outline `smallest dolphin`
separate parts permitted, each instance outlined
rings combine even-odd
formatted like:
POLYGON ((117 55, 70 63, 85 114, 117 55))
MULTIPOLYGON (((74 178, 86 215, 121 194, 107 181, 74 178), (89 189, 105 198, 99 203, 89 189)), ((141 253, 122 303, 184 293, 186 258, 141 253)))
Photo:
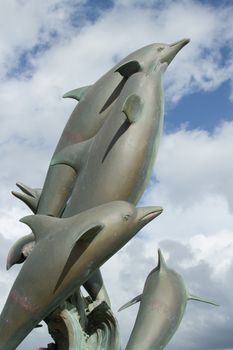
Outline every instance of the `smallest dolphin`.
POLYGON ((146 280, 143 293, 122 306, 119 310, 120 311, 140 301, 140 305, 135 324, 128 343, 125 350, 160 350, 164 349, 178 328, 185 312, 187 301, 192 300, 198 301, 218 306, 218 305, 210 301, 189 294, 184 283, 183 277, 173 270, 169 269, 167 266, 160 250, 158 250, 159 259, 158 260, 158 266, 150 272, 146 280))

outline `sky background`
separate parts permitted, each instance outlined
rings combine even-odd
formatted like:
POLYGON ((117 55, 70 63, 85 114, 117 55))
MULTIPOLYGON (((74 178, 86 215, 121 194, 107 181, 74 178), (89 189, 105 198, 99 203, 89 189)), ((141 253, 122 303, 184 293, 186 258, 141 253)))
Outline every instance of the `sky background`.
MULTIPOLYGON (((72 100, 63 100, 61 95, 74 88, 91 84, 127 54, 145 45, 155 42, 170 43, 187 37, 192 40, 176 57, 165 73, 165 120, 164 133, 150 183, 141 201, 140 205, 161 205, 165 212, 151 223, 103 267, 104 277, 115 311, 124 303, 141 292, 147 275, 157 265, 157 248, 161 247, 168 264, 182 274, 191 293, 214 300, 222 306, 218 308, 189 301, 181 326, 166 349, 171 350, 220 350, 233 349, 233 302, 232 298, 233 276, 233 164, 232 160, 233 148, 233 1, 200 1, 182 0, 178 1, 132 0, 101 1, 69 0, 9 0, 1 3, 0 20, 1 25, 0 36, 0 158, 1 164, 0 183, 0 303, 2 308, 19 268, 14 266, 9 272, 5 271, 6 256, 10 247, 16 239, 30 232, 28 228, 17 220, 30 213, 25 205, 10 194, 18 180, 32 187, 42 187, 49 162, 63 128, 76 103, 72 100)), ((137 305, 118 314, 123 348, 131 331, 137 312, 137 305)), ((32 332, 17 349, 24 350, 35 349, 51 341, 47 335, 46 327, 32 332)))

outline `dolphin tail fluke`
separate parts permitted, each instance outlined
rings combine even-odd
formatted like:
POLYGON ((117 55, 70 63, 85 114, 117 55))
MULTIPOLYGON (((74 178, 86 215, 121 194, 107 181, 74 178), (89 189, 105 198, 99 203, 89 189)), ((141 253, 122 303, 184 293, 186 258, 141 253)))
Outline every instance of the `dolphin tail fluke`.
POLYGON ((7 258, 6 269, 9 270, 13 265, 23 263, 24 261, 30 253, 31 248, 33 248, 33 244, 35 239, 34 235, 31 233, 17 240, 10 249, 7 258))
POLYGON ((33 213, 36 213, 38 205, 38 199, 35 198, 27 194, 14 191, 10 192, 17 198, 21 200, 31 209, 33 213))
POLYGON ((83 96, 84 98, 84 96, 91 86, 91 85, 87 86, 86 86, 72 90, 68 92, 63 95, 63 98, 72 98, 78 101, 80 101, 83 96))
POLYGON ((141 301, 142 295, 143 294, 141 294, 137 296, 125 304, 123 306, 119 308, 118 312, 119 312, 137 303, 141 301))
POLYGON ((27 186, 20 182, 17 182, 16 185, 22 192, 30 196, 35 198, 39 198, 41 194, 42 190, 43 189, 37 189, 31 188, 28 186, 27 186))
POLYGON ((90 144, 92 139, 89 139, 89 140, 81 142, 68 146, 63 149, 53 157, 50 165, 52 166, 58 164, 64 164, 73 168, 76 172, 77 173, 79 172, 82 160, 82 156, 88 148, 90 144))
POLYGON ((191 300, 205 303, 210 304, 216 306, 220 306, 220 305, 214 302, 210 301, 206 299, 201 298, 197 296, 191 294, 188 296, 188 300, 191 300))
POLYGON ((23 193, 20 192, 12 191, 12 194, 17 198, 23 201, 32 211, 34 214, 37 210, 37 209, 40 197, 42 190, 40 189, 34 189, 27 186, 20 182, 17 182, 16 185, 22 192, 23 193))

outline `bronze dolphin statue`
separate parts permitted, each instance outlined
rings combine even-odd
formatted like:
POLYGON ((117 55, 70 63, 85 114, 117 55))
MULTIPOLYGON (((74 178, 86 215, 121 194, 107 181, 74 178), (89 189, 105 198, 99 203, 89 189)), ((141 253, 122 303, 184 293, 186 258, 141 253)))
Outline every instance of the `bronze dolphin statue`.
POLYGON ((136 297, 119 309, 120 311, 140 301, 140 305, 136 320, 130 338, 126 347, 126 350, 152 350, 150 349, 160 350, 164 349, 176 331, 179 326, 184 314, 186 306, 188 300, 194 300, 218 306, 218 305, 210 301, 189 294, 185 286, 183 278, 176 272, 168 268, 159 249, 159 260, 158 265, 155 269, 151 271, 146 280, 142 294, 136 297))
POLYGON ((123 246, 145 225, 161 213, 163 208, 157 207, 136 208, 132 204, 121 201, 116 201, 99 206, 65 219, 55 218, 43 215, 33 215, 20 219, 31 228, 36 238, 35 247, 25 262, 14 283, 0 317, 0 350, 14 350, 34 327, 47 316, 87 280, 94 270, 99 267, 123 246), (46 283, 41 283, 41 276, 47 276, 46 283))
MULTIPOLYGON (((122 75, 127 75, 127 79, 118 97, 113 103, 104 123, 94 137, 88 140, 61 148, 60 152, 56 151, 52 159, 50 167, 66 166, 77 174, 76 182, 69 201, 61 217, 68 217, 95 206, 114 200, 127 200, 136 204, 145 188, 151 172, 153 163, 158 149, 163 123, 163 95, 162 84, 163 72, 181 48, 189 42, 185 39, 171 45, 159 44, 153 44, 139 50, 127 57, 129 62, 137 56, 140 69, 132 74, 126 73, 126 65, 123 72, 122 65, 115 67, 112 72, 120 69, 122 75)), ((21 240, 14 245, 10 252, 8 260, 8 268, 17 261, 22 248, 23 241, 21 240)), ((92 297, 100 296, 99 291, 91 288, 98 285, 95 277, 95 283, 85 284, 92 297)), ((25 237, 27 244, 34 236, 30 235, 25 237)), ((99 273, 99 286, 103 285, 102 280, 99 273)), ((51 199, 51 191, 47 192, 51 199)), ((107 299, 105 289, 103 293, 107 299)), ((45 184, 42 195, 46 188, 45 184)))

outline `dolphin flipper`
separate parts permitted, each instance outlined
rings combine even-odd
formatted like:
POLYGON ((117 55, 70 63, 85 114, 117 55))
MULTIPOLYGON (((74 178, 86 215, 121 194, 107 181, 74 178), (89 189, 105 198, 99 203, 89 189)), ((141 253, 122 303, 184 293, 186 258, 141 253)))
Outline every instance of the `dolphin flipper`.
POLYGON ((130 123, 134 123, 138 121, 136 120, 139 120, 142 114, 143 104, 141 97, 135 94, 131 94, 133 95, 128 96, 124 103, 123 108, 122 110, 128 119, 130 123))
POLYGON ((141 294, 137 296, 125 304, 121 307, 119 308, 118 312, 122 311, 122 310, 127 308, 141 301, 142 295, 143 294, 141 294))
POLYGON ((80 101, 84 96, 92 85, 88 85, 90 86, 85 86, 80 88, 74 89, 68 92, 63 95, 63 98, 72 98, 78 100, 76 101, 80 101))
POLYGON ((190 294, 189 293, 188 300, 191 300, 205 303, 210 304, 216 306, 220 306, 220 305, 215 303, 215 302, 210 301, 206 299, 201 298, 197 296, 190 294))

